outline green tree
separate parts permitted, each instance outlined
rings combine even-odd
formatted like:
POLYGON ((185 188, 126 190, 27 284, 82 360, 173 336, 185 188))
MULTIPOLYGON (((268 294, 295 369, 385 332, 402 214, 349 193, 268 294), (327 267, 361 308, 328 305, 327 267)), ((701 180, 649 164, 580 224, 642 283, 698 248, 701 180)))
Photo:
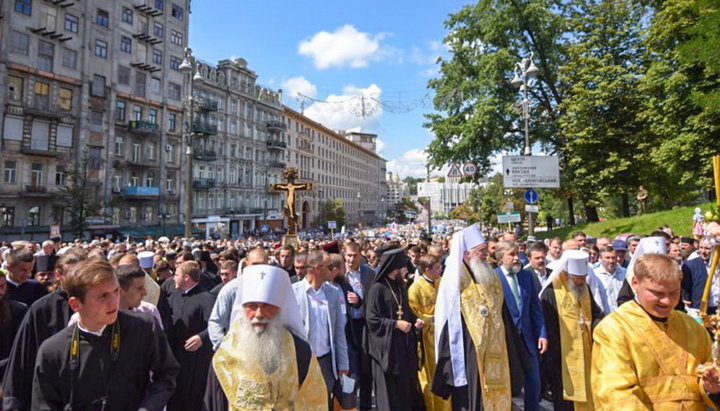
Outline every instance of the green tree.
POLYGON ((101 215, 101 206, 97 196, 97 187, 91 183, 88 177, 88 158, 86 154, 83 158, 67 171, 66 182, 65 186, 59 188, 58 192, 54 193, 52 200, 53 208, 59 212, 67 212, 70 217, 68 225, 71 231, 76 238, 82 238, 86 229, 88 228, 87 218, 90 216, 96 216, 101 215))
POLYGON ((402 181, 407 184, 408 190, 408 194, 411 195, 417 195, 417 185, 418 183, 423 181, 425 179, 406 176, 402 181))
POLYGON ((336 221, 337 228, 346 225, 346 212, 341 201, 337 199, 329 200, 321 203, 320 211, 315 224, 323 227, 323 230, 329 231, 327 224, 328 221, 336 221))

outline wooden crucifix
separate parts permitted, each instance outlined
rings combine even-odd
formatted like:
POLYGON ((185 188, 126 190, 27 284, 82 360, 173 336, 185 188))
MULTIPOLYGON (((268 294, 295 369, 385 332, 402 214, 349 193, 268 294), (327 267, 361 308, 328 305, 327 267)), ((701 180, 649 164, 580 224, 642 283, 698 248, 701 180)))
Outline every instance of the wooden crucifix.
POLYGON ((269 188, 271 192, 279 192, 283 191, 287 192, 287 200, 283 212, 288 221, 287 232, 287 236, 296 236, 297 234, 298 219, 299 217, 296 211, 295 203, 296 191, 311 191, 313 186, 312 183, 305 182, 303 183, 296 183, 295 181, 298 177, 297 169, 290 167, 283 172, 283 177, 287 183, 271 184, 269 188))

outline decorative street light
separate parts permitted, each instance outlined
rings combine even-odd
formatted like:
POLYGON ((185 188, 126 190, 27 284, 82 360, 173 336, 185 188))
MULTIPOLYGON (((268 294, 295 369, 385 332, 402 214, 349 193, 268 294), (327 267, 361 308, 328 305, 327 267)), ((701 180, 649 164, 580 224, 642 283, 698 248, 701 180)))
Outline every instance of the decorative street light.
MULTIPOLYGON (((528 57, 524 58, 516 64, 514 76, 510 83, 516 88, 519 88, 523 95, 522 105, 524 124, 525 144, 524 151, 524 155, 531 156, 531 148, 529 134, 530 105, 528 93, 529 84, 529 80, 539 74, 539 69, 533 64, 533 53, 528 57)), ((530 236, 534 235, 534 221, 532 212, 528 212, 528 233, 530 236)))
POLYGON ((186 153, 185 185, 186 187, 184 199, 185 203, 184 218, 184 234, 185 238, 192 238, 192 174, 194 128, 193 130, 194 117, 196 103, 194 95, 194 82, 203 80, 198 68, 198 62, 194 57, 190 48, 185 48, 185 57, 179 67, 180 71, 188 74, 189 82, 189 93, 184 101, 185 118, 189 120, 185 122, 185 139, 186 153))

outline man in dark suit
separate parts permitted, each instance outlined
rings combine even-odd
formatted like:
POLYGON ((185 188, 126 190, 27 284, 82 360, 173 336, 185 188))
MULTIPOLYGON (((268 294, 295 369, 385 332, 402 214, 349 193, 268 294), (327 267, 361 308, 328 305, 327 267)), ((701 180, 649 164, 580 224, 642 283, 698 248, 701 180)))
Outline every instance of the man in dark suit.
POLYGON ((535 242, 529 247, 527 251, 529 263, 524 266, 523 269, 528 271, 535 275, 532 276, 538 295, 539 295, 544 285, 548 280, 552 270, 548 269, 546 265, 546 260, 548 248, 543 242, 535 242))
POLYGON ((348 290, 345 296, 348 303, 354 306, 350 310, 350 330, 351 338, 347 341, 350 363, 350 376, 357 381, 360 392, 359 410, 368 410, 372 408, 372 372, 370 366, 371 362, 368 353, 364 351, 362 345, 365 322, 363 311, 364 298, 367 296, 374 279, 375 272, 368 264, 361 264, 361 258, 360 246, 354 242, 345 243, 344 253, 346 277, 352 291, 348 290), (359 304, 361 308, 355 308, 359 304))
POLYGON ((545 353, 548 344, 543 315, 532 273, 522 268, 518 254, 519 249, 515 242, 507 241, 502 241, 497 244, 496 253, 498 264, 496 271, 502 283, 505 301, 514 325, 517 329, 529 355, 529 366, 527 370, 524 388, 524 410, 538 410, 540 401, 540 372, 539 355, 545 353))
MULTIPOLYGON (((687 260, 682 266, 683 277, 682 280, 682 301, 690 301, 690 308, 699 308, 708 274, 710 262, 710 258, 713 248, 710 240, 705 238, 700 241, 698 249, 699 258, 687 260)), ((718 296, 716 290, 713 286, 708 303, 708 314, 715 314, 718 307, 718 296)))

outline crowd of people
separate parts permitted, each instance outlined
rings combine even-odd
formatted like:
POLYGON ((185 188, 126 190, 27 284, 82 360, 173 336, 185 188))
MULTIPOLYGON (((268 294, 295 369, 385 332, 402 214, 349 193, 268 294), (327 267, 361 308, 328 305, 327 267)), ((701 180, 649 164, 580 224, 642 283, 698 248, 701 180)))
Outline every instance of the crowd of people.
MULTIPOLYGON (((303 241, 298 247, 254 239, 202 241, 187 239, 115 243, 106 240, 66 243, 57 241, 4 243, 0 249, 0 365, 2 410, 243 410, 247 409, 350 410, 511 410, 513 397, 528 410, 538 410, 543 397, 557 409, 703 409, 720 405, 718 374, 712 366, 697 372, 698 367, 712 360, 711 337, 697 319, 714 247, 712 238, 675 237, 665 229, 643 235, 591 238, 578 231, 568 239, 519 240, 514 232, 482 232, 475 224, 448 235, 429 236, 414 228, 403 228, 378 238, 319 239, 303 241)), ((718 312, 720 282, 715 282, 707 305, 709 314, 718 312)))

